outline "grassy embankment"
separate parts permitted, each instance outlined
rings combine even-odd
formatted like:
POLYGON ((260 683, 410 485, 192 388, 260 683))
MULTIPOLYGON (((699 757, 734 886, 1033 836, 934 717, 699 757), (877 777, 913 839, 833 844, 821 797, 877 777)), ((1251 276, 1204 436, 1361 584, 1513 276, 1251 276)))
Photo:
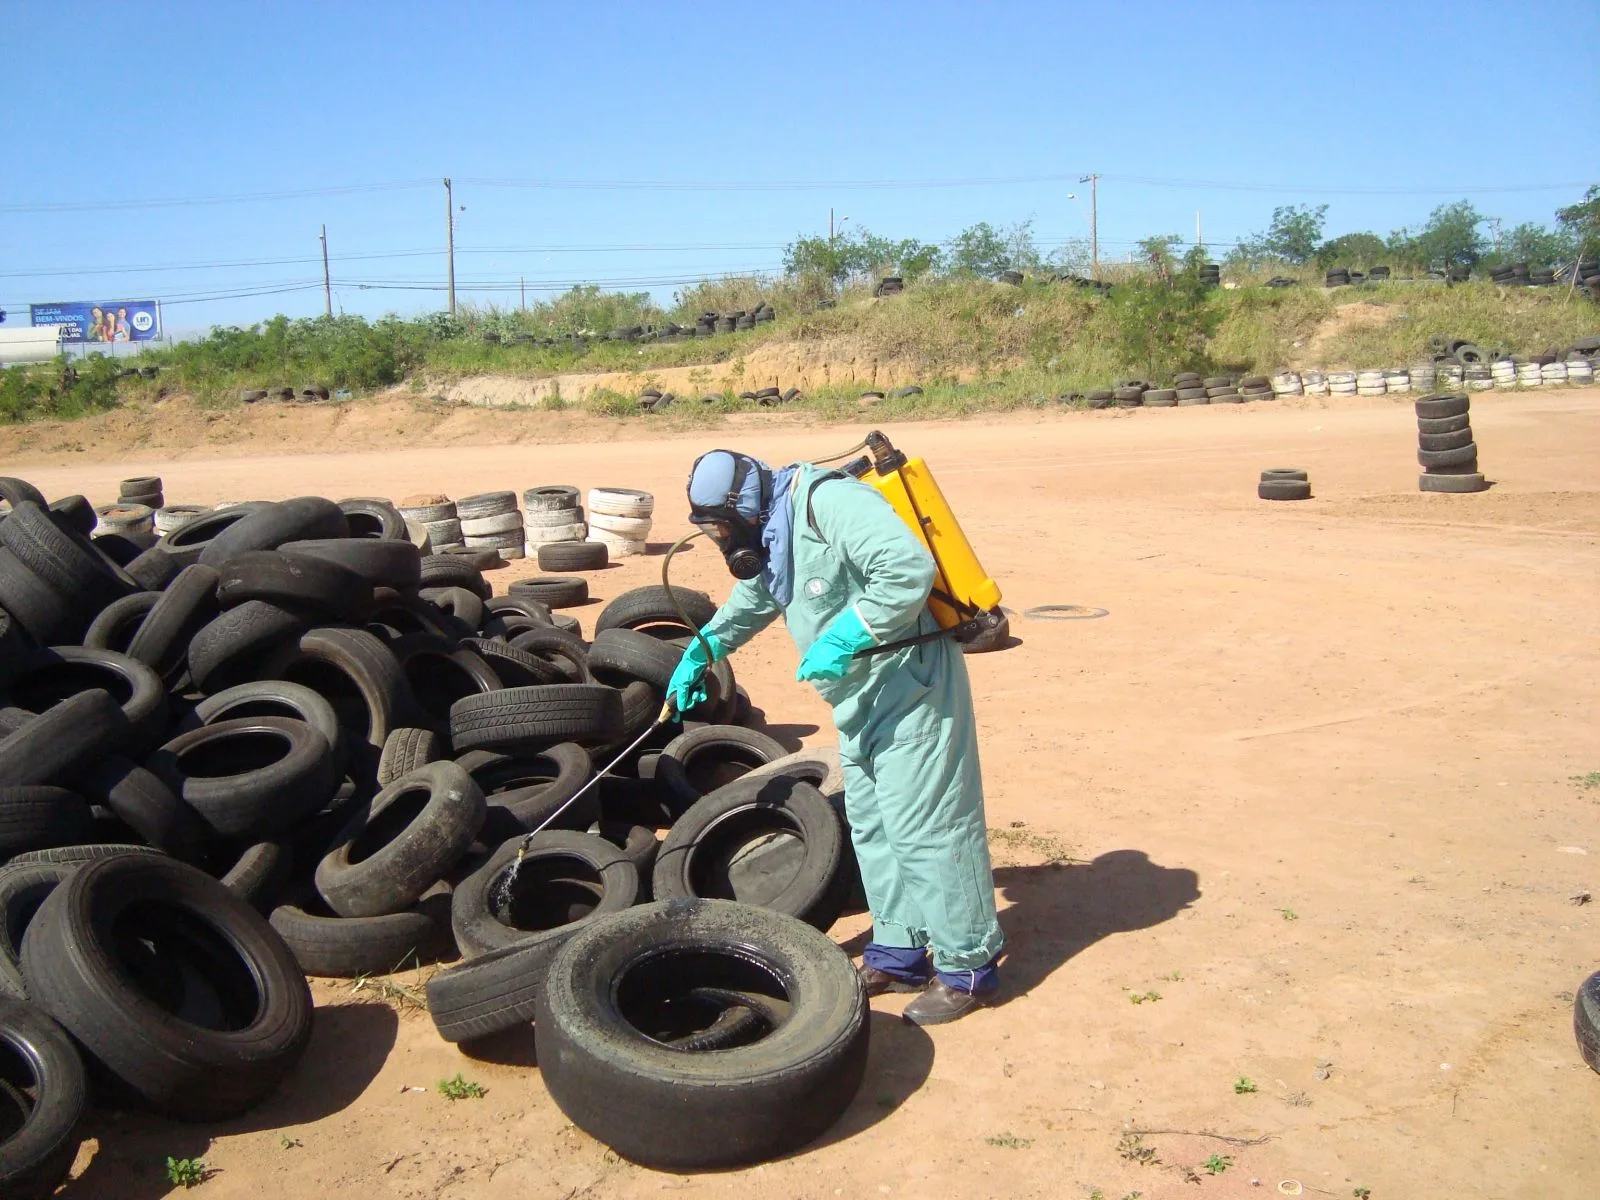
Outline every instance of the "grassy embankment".
MULTIPOLYGON (((623 297, 598 297, 601 311, 573 314, 591 328, 661 319, 691 320, 696 312, 773 302, 781 317, 752 331, 679 341, 636 344, 608 340, 550 346, 508 341, 510 331, 550 336, 563 315, 552 305, 531 314, 469 311, 454 328, 440 321, 276 320, 254 330, 218 330, 206 339, 148 351, 135 362, 162 368, 156 379, 116 379, 116 402, 149 402, 161 395, 188 394, 207 407, 233 408, 242 388, 300 387, 315 382, 361 394, 406 381, 419 396, 435 395, 453 381, 484 374, 529 378, 571 373, 624 372, 644 386, 654 370, 720 364, 734 368, 762 348, 791 348, 844 362, 892 364, 894 374, 920 383, 924 395, 884 402, 885 416, 935 416, 1047 406, 1066 393, 1109 387, 1118 376, 1160 377, 1183 367, 1210 373, 1265 373, 1289 367, 1346 368, 1402 366, 1427 357, 1428 338, 1439 334, 1532 354, 1600 330, 1600 311, 1564 289, 1502 289, 1484 281, 1458 285, 1398 281, 1327 290, 1308 280, 1293 288, 1267 288, 1248 275, 1207 295, 1194 317, 1203 333, 1163 356, 1161 367, 1127 359, 1129 309, 1071 285, 1030 281, 1016 287, 980 280, 937 279, 912 286, 901 296, 879 300, 848 292, 834 308, 820 308, 792 282, 730 281, 701 285, 670 315, 623 297)), ((52 405, 36 387, 25 397, 6 404, 17 385, 0 376, 0 420, 77 416, 110 404, 103 386, 92 401, 65 396, 52 405)), ((809 388, 797 405, 825 418, 855 412, 862 381, 836 377, 831 386, 809 388)), ((729 387, 716 405, 679 405, 647 419, 699 425, 753 406, 729 387)), ((576 407, 606 416, 640 417, 634 394, 598 390, 576 407)), ((572 406, 556 397, 549 407, 572 406)))

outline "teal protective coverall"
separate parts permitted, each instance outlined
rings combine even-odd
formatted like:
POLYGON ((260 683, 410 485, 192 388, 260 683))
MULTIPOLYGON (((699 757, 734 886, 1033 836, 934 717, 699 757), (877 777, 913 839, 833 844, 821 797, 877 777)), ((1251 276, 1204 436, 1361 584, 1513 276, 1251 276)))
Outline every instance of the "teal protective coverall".
MULTIPOLYGON (((1002 947, 987 842, 976 726, 968 674, 960 647, 949 637, 853 661, 843 680, 816 680, 819 693, 833 707, 846 790, 846 813, 874 926, 873 944, 908 951, 931 946, 933 967, 952 985, 971 990, 993 986, 993 963, 1002 947)), ((839 613, 851 607, 880 646, 939 628, 925 606, 936 575, 932 556, 876 490, 847 476, 803 465, 791 488, 793 512, 793 598, 783 609, 759 578, 740 581, 706 628, 731 654, 782 614, 802 656, 839 613)))

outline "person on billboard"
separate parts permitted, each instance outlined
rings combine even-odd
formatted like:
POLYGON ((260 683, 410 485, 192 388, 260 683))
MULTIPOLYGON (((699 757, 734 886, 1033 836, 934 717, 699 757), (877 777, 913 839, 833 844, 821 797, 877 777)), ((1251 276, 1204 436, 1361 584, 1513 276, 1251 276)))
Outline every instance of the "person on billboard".
POLYGON ((103 310, 97 306, 91 308, 91 319, 90 326, 86 333, 85 340, 95 342, 108 340, 105 335, 103 310))
POLYGON ((122 307, 117 310, 115 319, 112 340, 118 342, 127 342, 131 340, 131 333, 128 323, 126 307, 122 307))

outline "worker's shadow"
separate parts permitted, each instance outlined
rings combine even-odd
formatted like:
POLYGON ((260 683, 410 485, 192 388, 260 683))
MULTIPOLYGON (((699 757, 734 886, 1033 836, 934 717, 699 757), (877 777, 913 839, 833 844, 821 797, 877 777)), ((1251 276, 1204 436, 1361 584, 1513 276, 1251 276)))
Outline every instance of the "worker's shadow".
MULTIPOLYGON (((1001 964, 1002 989, 995 1001, 997 1007, 1029 992, 1067 961, 1109 935, 1152 927, 1171 919, 1199 898, 1198 877, 1191 869, 1162 867, 1138 850, 1118 850, 1104 853, 1091 862, 1053 863, 1028 866, 1000 866, 993 873, 996 889, 1009 905, 999 913, 1006 944, 1001 964)), ((859 955, 870 940, 871 927, 841 944, 848 954, 859 955)))
POLYGON ((1107 936, 1149 928, 1172 919, 1200 897, 1197 874, 1189 868, 1155 865, 1143 851, 1127 849, 1105 852, 1091 862, 999 867, 993 872, 996 886, 1008 906, 999 914, 1007 943, 1001 966, 1003 986, 996 1003, 1001 1005, 1028 993, 1069 960, 1107 936))

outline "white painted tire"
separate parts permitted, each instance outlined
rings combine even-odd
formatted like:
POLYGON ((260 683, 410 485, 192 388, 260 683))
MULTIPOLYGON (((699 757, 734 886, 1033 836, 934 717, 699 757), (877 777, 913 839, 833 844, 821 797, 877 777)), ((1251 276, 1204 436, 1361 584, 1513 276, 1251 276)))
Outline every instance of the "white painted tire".
POLYGON ((599 530, 593 530, 589 539, 604 544, 611 559, 645 555, 647 543, 643 540, 619 538, 599 530))
POLYGON ((582 523, 584 519, 584 512, 582 508, 573 507, 562 509, 529 509, 524 514, 523 525, 529 529, 563 527, 582 523))
POLYGON ((481 517, 459 519, 461 531, 470 547, 472 538, 504 533, 514 530, 520 530, 523 524, 523 516, 518 510, 513 510, 481 517))
POLYGON ((464 536, 464 544, 470 549, 499 549, 509 547, 522 547, 524 543, 524 534, 520 527, 511 531, 497 531, 489 534, 477 535, 468 534, 464 536))
POLYGON ((157 510, 153 515, 153 527, 156 533, 164 536, 182 528, 198 518, 215 510, 206 506, 192 505, 170 505, 157 510))
POLYGON ((462 543, 463 533, 460 520, 453 518, 424 523, 430 539, 436 548, 445 545, 462 543))
POLYGON ((645 517, 633 517, 615 516, 598 512, 591 513, 589 524, 593 529, 607 532, 621 538, 632 540, 643 540, 647 538, 652 526, 652 519, 645 517))
POLYGON ((624 517, 645 518, 652 516, 654 499, 650 493, 622 488, 592 488, 588 493, 587 502, 590 513, 624 517))
POLYGON ((582 523, 560 526, 524 526, 524 539, 527 546, 532 547, 559 542, 582 541, 586 539, 587 527, 582 523))

